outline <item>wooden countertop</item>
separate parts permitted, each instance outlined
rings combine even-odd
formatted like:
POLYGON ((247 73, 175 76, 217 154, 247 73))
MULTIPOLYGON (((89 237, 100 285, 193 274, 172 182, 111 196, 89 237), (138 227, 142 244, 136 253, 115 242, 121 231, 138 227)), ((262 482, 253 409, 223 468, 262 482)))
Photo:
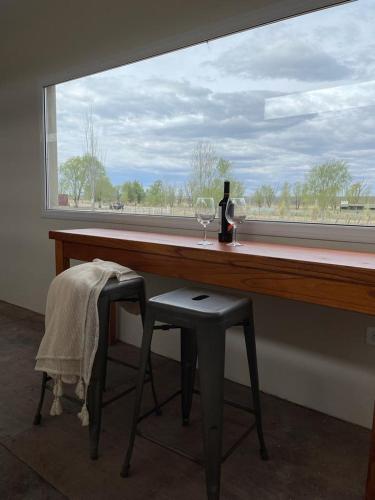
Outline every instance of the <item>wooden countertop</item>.
POLYGON ((369 253, 305 247, 290 245, 246 241, 242 247, 231 247, 213 240, 213 245, 205 247, 197 245, 199 238, 157 233, 93 228, 56 231, 50 231, 49 237, 61 243, 64 258, 76 258, 80 260, 89 260, 95 257, 113 260, 138 270, 168 276, 271 295, 375 315, 375 254, 369 253))

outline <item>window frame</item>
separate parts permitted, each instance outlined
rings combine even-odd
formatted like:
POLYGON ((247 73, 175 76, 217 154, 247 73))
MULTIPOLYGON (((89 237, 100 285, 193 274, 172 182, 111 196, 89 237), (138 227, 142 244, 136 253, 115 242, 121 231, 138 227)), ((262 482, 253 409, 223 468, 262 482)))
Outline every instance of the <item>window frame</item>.
MULTIPOLYGON (((176 38, 162 41, 156 48, 145 47, 127 55, 126 59, 112 65, 98 68, 85 68, 72 76, 71 70, 59 75, 59 81, 53 81, 45 82, 42 87, 41 120, 41 155, 43 159, 42 172, 43 183, 42 206, 41 214, 43 218, 62 220, 100 222, 138 228, 159 228, 165 230, 197 231, 199 227, 194 217, 189 217, 112 213, 97 211, 50 208, 48 153, 47 136, 48 132, 47 115, 47 88, 73 79, 82 77, 161 55, 217 38, 282 20, 299 15, 304 15, 314 11, 337 6, 346 3, 350 3, 354 0, 322 0, 320 6, 313 7, 308 5, 304 11, 297 14, 281 14, 282 10, 278 7, 272 19, 267 20, 265 12, 262 8, 259 17, 252 18, 230 19, 209 30, 204 29, 199 32, 194 32, 182 35, 176 38)), ((300 240, 315 240, 331 242, 342 242, 358 244, 370 244, 375 243, 375 226, 362 226, 335 224, 307 223, 265 220, 253 220, 249 219, 241 227, 241 232, 245 237, 288 238, 300 240)), ((207 228, 210 234, 217 232, 217 224, 213 223, 207 228)))
MULTIPOLYGON (((267 238, 303 240, 311 240, 333 242, 339 242, 355 244, 375 244, 375 226, 359 226, 290 222, 247 220, 241 225, 240 234, 247 238, 267 238)), ((56 209, 49 209, 45 208, 42 213, 43 218, 88 222, 95 223, 99 222, 120 225, 140 230, 152 228, 166 230, 198 231, 200 227, 194 217, 165 216, 133 214, 115 213, 109 213, 97 211, 88 211, 56 209)), ((211 235, 218 232, 218 218, 215 222, 208 226, 208 234, 211 235)))

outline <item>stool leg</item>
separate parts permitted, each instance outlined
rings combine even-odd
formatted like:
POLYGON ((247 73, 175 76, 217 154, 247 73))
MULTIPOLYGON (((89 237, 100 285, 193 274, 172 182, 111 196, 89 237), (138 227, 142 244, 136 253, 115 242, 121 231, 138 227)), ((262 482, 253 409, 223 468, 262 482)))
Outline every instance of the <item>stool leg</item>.
POLYGON ((158 401, 155 387, 154 382, 153 370, 152 365, 151 354, 151 350, 149 353, 148 364, 148 368, 152 393, 154 401, 155 409, 155 413, 158 417, 162 414, 158 401))
POLYGON ((197 354, 196 335, 194 330, 183 328, 181 328, 181 386, 182 396, 181 400, 182 408, 182 417, 183 425, 185 426, 189 424, 189 419, 191 410, 194 386, 196 367, 197 354))
POLYGON ((40 398, 37 409, 34 419, 33 424, 38 426, 41 422, 41 418, 42 418, 41 412, 43 405, 46 387, 47 382, 48 380, 48 376, 46 372, 42 372, 42 381, 40 398))
POLYGON ((148 361, 149 361, 154 322, 153 318, 150 314, 146 314, 141 349, 140 365, 138 372, 137 382, 131 429, 129 439, 128 447, 121 472, 121 477, 127 477, 129 473, 130 463, 134 446, 134 444, 137 426, 140 415, 141 406, 144 383, 148 361))
MULTIPOLYGON (((162 413, 158 401, 156 390, 155 388, 153 372, 151 356, 151 349, 149 353, 148 364, 148 368, 152 393, 154 401, 156 415, 160 416, 162 413)), ((145 290, 144 284, 138 294, 138 299, 140 307, 142 324, 144 328, 145 317, 146 311, 146 305, 145 290)))
POLYGON ((217 329, 210 327, 205 329, 201 328, 197 331, 197 340, 199 367, 199 374, 203 420, 204 450, 207 494, 208 500, 218 500, 220 495, 220 484, 222 453, 223 404, 224 367, 225 353, 225 330, 221 328, 217 329))
POLYGON ((102 405, 102 396, 105 384, 107 363, 108 339, 110 308, 110 304, 108 300, 99 298, 98 304, 99 322, 99 338, 97 351, 94 363, 89 388, 88 386, 87 400, 89 415, 89 430, 90 452, 90 458, 94 460, 98 459, 98 450, 101 427, 102 405))
MULTIPOLYGON (((119 323, 118 313, 116 301, 112 301, 109 306, 108 325, 108 340, 106 350, 108 354, 108 346, 116 343, 118 333, 119 323)), ((105 369, 103 384, 103 392, 106 392, 107 388, 107 370, 105 369)))
POLYGON ((251 386, 257 431, 260 447, 260 455, 263 460, 268 460, 268 454, 265 443, 264 438, 262 424, 261 406, 259 392, 259 384, 257 364, 256 344, 255 339, 255 334, 252 309, 250 319, 250 320, 244 322, 244 331, 246 346, 249 370, 250 374, 251 386))

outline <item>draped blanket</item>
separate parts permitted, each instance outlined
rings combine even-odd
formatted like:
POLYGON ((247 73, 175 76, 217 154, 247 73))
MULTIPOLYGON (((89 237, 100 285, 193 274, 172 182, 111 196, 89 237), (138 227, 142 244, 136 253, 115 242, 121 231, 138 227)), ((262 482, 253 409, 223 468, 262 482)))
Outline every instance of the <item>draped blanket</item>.
POLYGON ((83 425, 88 425, 89 417, 86 404, 87 392, 98 344, 99 332, 99 322, 97 304, 99 296, 108 279, 115 277, 120 281, 132 279, 138 276, 135 272, 128 268, 112 262, 96 259, 92 262, 86 263, 72 267, 55 277, 51 284, 48 292, 45 319, 45 332, 36 357, 36 370, 45 372, 54 379, 54 400, 50 411, 51 415, 58 415, 62 413, 62 407, 60 398, 63 394, 63 383, 76 384, 76 395, 84 401, 82 409, 78 415, 83 425))

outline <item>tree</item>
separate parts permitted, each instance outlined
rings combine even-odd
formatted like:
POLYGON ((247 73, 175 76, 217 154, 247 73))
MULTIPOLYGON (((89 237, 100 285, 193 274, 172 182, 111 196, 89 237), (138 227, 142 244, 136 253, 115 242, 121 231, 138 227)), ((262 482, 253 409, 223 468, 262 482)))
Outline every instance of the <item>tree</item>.
MULTIPOLYGON (((87 182, 85 186, 85 198, 91 201, 92 206, 94 206, 95 202, 99 202, 100 206, 103 199, 103 190, 108 194, 108 190, 110 190, 109 183, 112 189, 114 189, 107 176, 105 167, 97 158, 87 154, 81 157, 84 164, 85 164, 87 173, 87 182), (93 184, 93 175, 95 175, 95 181, 93 184)), ((113 196, 113 190, 110 196, 113 196)))
POLYGON ((177 205, 182 205, 182 204, 184 200, 185 196, 184 190, 182 186, 181 187, 180 185, 176 191, 176 201, 177 205))
POLYGON ((267 207, 270 209, 276 198, 277 189, 274 187, 270 185, 262 185, 260 189, 263 195, 264 201, 267 207))
POLYGON ((255 192, 253 193, 252 198, 252 199, 254 203, 258 208, 259 213, 260 213, 260 209, 263 207, 264 203, 264 196, 263 192, 261 188, 257 188, 255 192))
POLYGON ((135 203, 138 204, 142 202, 145 198, 146 194, 144 189, 141 183, 137 181, 133 181, 133 190, 135 199, 135 203))
POLYGON ((192 154, 191 161, 191 171, 190 176, 186 184, 186 192, 191 204, 194 204, 197 198, 201 196, 204 197, 209 197, 212 193, 212 188, 215 177, 215 172, 218 160, 213 146, 207 142, 199 142, 196 146, 192 154))
POLYGON ((79 206, 79 202, 88 182, 88 167, 86 162, 83 157, 76 156, 69 159, 67 161, 60 165, 59 174, 60 191, 69 194, 73 199, 75 208, 79 206))
POLYGON ((122 198, 125 203, 138 204, 142 202, 146 198, 146 193, 142 185, 139 181, 128 181, 123 184, 121 189, 122 193, 122 198))
POLYGON ((102 201, 110 201, 114 199, 116 195, 116 191, 110 180, 106 174, 104 174, 97 180, 95 188, 95 201, 99 203, 99 208, 102 208, 102 201))
POLYGON ((146 201, 148 205, 155 206, 166 206, 173 207, 178 200, 179 192, 177 188, 173 185, 167 183, 160 180, 156 180, 148 189, 146 195, 146 201))
POLYGON ((292 196, 294 205, 296 210, 298 210, 301 206, 306 196, 306 187, 303 183, 299 182, 295 182, 292 188, 292 196))
POLYGON ((117 203, 121 202, 122 196, 122 186, 118 185, 117 184, 114 188, 114 192, 115 198, 117 203))
POLYGON ((245 190, 244 185, 234 177, 232 164, 227 160, 218 157, 212 145, 206 142, 202 142, 197 144, 193 152, 191 162, 191 171, 185 189, 190 204, 194 204, 198 197, 213 197, 217 204, 222 197, 224 181, 229 181, 231 184, 231 196, 243 197, 245 190))
POLYGON ((165 204, 170 207, 172 207, 176 204, 178 197, 178 192, 175 186, 170 184, 163 183, 163 187, 165 204))
POLYGON ((86 115, 84 126, 85 150, 85 156, 88 168, 88 185, 92 208, 96 207, 95 206, 96 185, 103 173, 102 171, 103 161, 103 155, 94 121, 94 117, 92 108, 90 108, 86 115))
POLYGON ((213 183, 213 196, 216 201, 218 201, 222 198, 223 194, 223 187, 224 181, 230 181, 230 193, 232 197, 243 197, 245 192, 245 188, 243 183, 235 179, 233 171, 233 165, 229 161, 219 157, 216 167, 215 177, 213 183))
POLYGON ((148 189, 146 195, 147 203, 152 206, 162 206, 164 203, 164 195, 163 182, 160 180, 156 180, 148 189))
POLYGON ((346 162, 334 160, 314 167, 312 167, 307 177, 307 181, 308 191, 314 201, 321 210, 325 210, 329 208, 336 209, 339 196, 343 194, 347 188, 351 180, 351 177, 346 162))
POLYGON ((362 181, 351 184, 348 188, 346 194, 347 201, 351 204, 358 204, 362 201, 365 201, 369 195, 370 191, 370 189, 365 181, 362 181))
POLYGON ((284 209, 289 209, 291 201, 291 188, 289 183, 285 182, 282 187, 280 197, 280 206, 284 209))
POLYGON ((121 187, 121 198, 124 203, 128 203, 129 204, 134 203, 135 198, 133 192, 132 186, 132 182, 130 181, 126 181, 121 187))

